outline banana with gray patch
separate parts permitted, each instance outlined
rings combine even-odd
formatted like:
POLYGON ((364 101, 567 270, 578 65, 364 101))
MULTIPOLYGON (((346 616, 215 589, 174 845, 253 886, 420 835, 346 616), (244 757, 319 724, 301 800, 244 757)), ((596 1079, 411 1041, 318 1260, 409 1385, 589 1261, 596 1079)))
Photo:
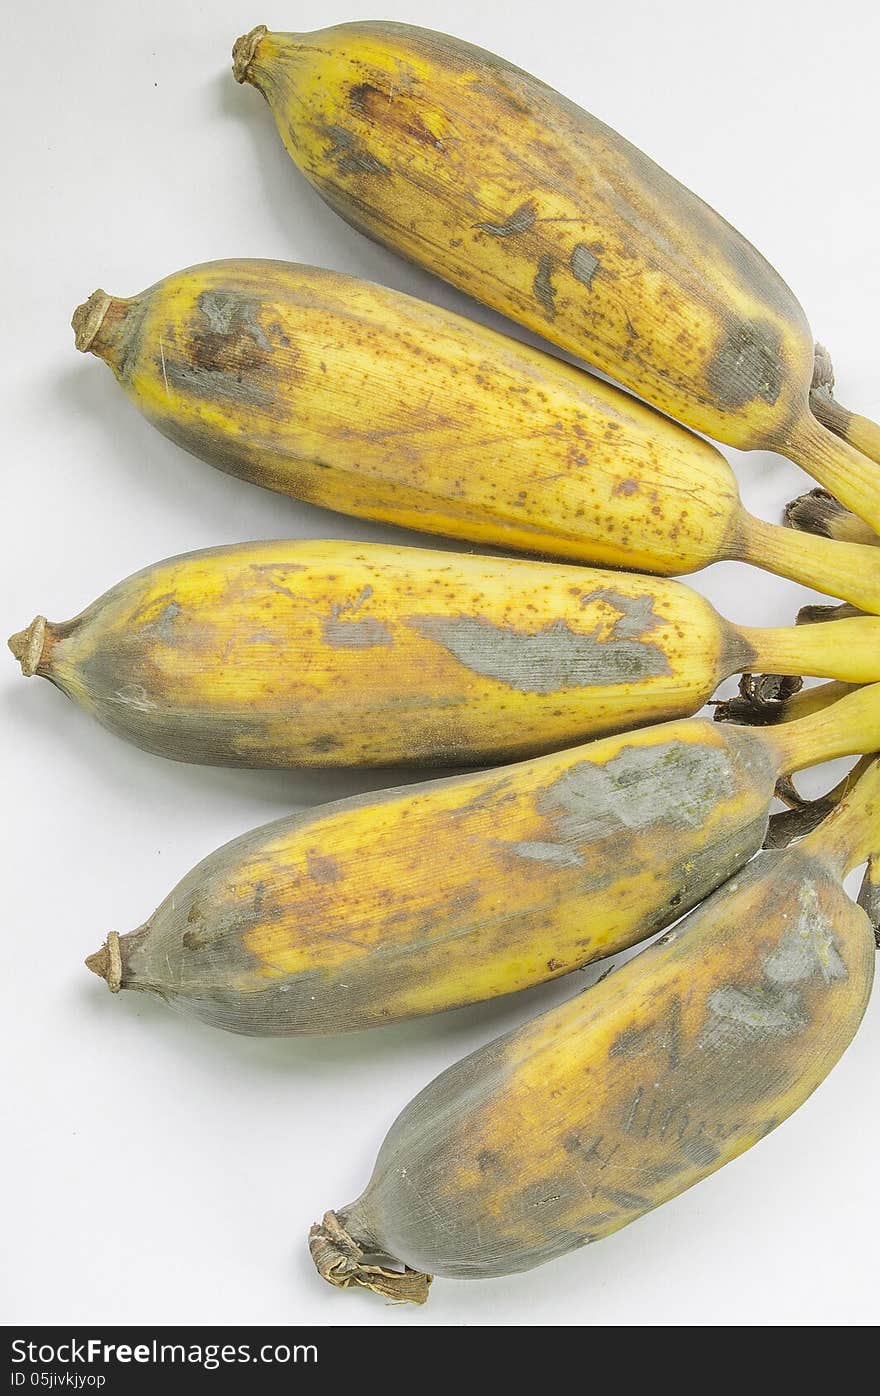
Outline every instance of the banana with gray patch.
POLYGON ((838 756, 880 748, 880 684, 863 687, 806 718, 770 727, 741 727, 695 718, 655 725, 512 766, 365 795, 288 817, 245 834, 209 856, 181 881, 147 922, 127 936, 114 933, 87 963, 110 987, 151 993, 188 1015, 232 1031, 256 1035, 331 1033, 375 1026, 524 989, 643 940, 693 906, 745 863, 762 844, 777 779, 782 773, 838 756))
POLYGON ((680 422, 740 449, 775 449, 801 465, 875 528, 880 528, 880 480, 874 461, 824 424, 811 408, 816 346, 804 313, 790 288, 749 242, 718 214, 616 132, 514 64, 451 36, 396 22, 374 21, 338 25, 311 33, 271 33, 261 24, 234 45, 234 73, 264 95, 289 155, 330 206, 357 228, 597 368, 680 422))
POLYGON ((151 752, 185 761, 251 767, 485 764, 564 747, 597 735, 694 713, 724 677, 739 670, 766 666, 860 682, 880 679, 880 616, 788 629, 754 629, 728 624, 699 594, 669 580, 528 561, 452 554, 387 545, 310 540, 248 543, 190 553, 155 564, 114 587, 73 620, 52 625, 41 616, 9 642, 25 673, 42 675, 112 731, 151 752))
POLYGON ((366 1287, 393 1299, 424 1302, 433 1275, 474 1280, 524 1271, 608 1236, 709 1176, 769 1134, 803 1104, 837 1063, 858 1029, 871 993, 875 952, 874 922, 840 885, 847 871, 878 851, 880 840, 880 770, 876 761, 822 824, 792 848, 763 852, 669 933, 597 984, 472 1054, 440 1075, 405 1108, 386 1136, 366 1190, 354 1203, 327 1214, 309 1235, 313 1260, 325 1280, 344 1288, 366 1287))
POLYGON ((880 614, 880 557, 872 550, 800 537, 745 512, 730 465, 712 445, 611 386, 570 365, 439 307, 333 271, 243 258, 184 269, 125 301, 98 291, 73 314, 77 346, 106 361, 129 399, 164 435, 236 477, 342 512, 548 558, 671 575, 693 572, 723 558, 744 560, 880 614))

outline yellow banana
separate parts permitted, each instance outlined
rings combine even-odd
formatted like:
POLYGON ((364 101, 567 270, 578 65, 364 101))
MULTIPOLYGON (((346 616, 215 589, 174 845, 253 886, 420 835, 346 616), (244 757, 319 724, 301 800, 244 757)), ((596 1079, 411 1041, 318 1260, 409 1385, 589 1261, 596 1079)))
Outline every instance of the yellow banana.
POLYGON ((880 488, 874 463, 819 422, 810 409, 815 344, 803 312, 789 288, 749 243, 711 209, 608 127, 504 59, 445 35, 406 25, 380 21, 339 25, 310 34, 277 34, 259 26, 234 46, 234 73, 264 94, 290 156, 333 209, 361 230, 597 367, 680 421, 736 447, 779 450, 804 467, 869 522, 880 528, 880 488))
POLYGON ((268 261, 226 261, 188 269, 125 301, 97 291, 74 315, 77 345, 105 359, 132 401, 166 436, 232 474, 324 506, 409 527, 566 560, 669 574, 689 573, 721 558, 743 559, 874 611, 880 611, 880 558, 874 552, 798 536, 750 517, 741 506, 732 470, 714 447, 612 387, 558 360, 439 308, 338 273, 268 261))
POLYGON ((52 625, 41 616, 9 642, 25 673, 45 676, 111 730, 147 750, 181 760, 245 766, 420 764, 477 764, 558 748, 586 737, 696 712, 728 673, 759 667, 832 676, 851 682, 880 681, 880 616, 778 630, 739 628, 723 620, 704 598, 672 581, 520 560, 466 556, 374 544, 298 541, 242 544, 180 556, 149 567, 116 586, 72 621, 52 625))
POLYGON ((777 778, 784 772, 841 755, 880 749, 880 686, 872 684, 803 719, 767 728, 740 727, 696 719, 660 724, 505 768, 356 797, 258 828, 213 853, 181 881, 146 924, 126 936, 111 933, 105 946, 87 962, 111 987, 151 992, 190 1016, 236 1032, 260 1035, 335 1032, 377 1025, 523 989, 635 943, 677 918, 743 865, 761 845, 777 778))
POLYGON ((340 1287, 365 1286, 391 1298, 424 1301, 432 1275, 479 1279, 526 1270, 611 1234, 703 1179, 758 1142, 794 1112, 827 1076, 854 1037, 868 1002, 874 971, 874 928, 867 914, 849 900, 840 883, 847 870, 877 851, 880 838, 880 771, 876 762, 822 825, 790 850, 764 852, 672 931, 598 984, 480 1049, 436 1078, 396 1119, 380 1150, 372 1177, 363 1195, 312 1229, 309 1246, 321 1275, 340 1287))

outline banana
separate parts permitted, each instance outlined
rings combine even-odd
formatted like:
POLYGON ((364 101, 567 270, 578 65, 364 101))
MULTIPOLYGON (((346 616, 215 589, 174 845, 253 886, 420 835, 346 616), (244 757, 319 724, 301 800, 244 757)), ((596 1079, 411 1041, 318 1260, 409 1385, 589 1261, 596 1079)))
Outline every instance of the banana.
POLYGON ((880 616, 778 630, 741 628, 724 621, 703 597, 672 581, 519 560, 459 555, 374 544, 298 541, 242 544, 184 555, 151 566, 116 586, 72 621, 52 625, 41 616, 8 642, 26 674, 43 675, 111 730, 148 751, 181 760, 236 766, 423 764, 481 764, 558 748, 595 735, 696 712, 728 673, 757 667, 818 674, 853 682, 880 681, 880 616))
POLYGON ((802 309, 785 283, 748 242, 716 213, 607 126, 500 57, 430 30, 381 21, 340 25, 310 34, 278 34, 259 26, 234 45, 234 76, 253 85, 265 96, 290 156, 330 206, 360 230, 597 367, 679 421, 740 449, 774 449, 800 464, 871 524, 880 529, 880 487, 873 461, 819 422, 810 407, 815 345, 802 309))
POLYGON ((184 878, 143 926, 122 938, 115 931, 86 963, 116 991, 122 988, 153 993, 185 1014, 234 1032, 262 1035, 338 1032, 374 1026, 523 989, 643 940, 690 908, 742 866, 762 844, 777 778, 783 773, 841 755, 880 750, 880 686, 872 684, 803 719, 760 729, 694 719, 660 724, 512 766, 348 799, 261 827, 218 849, 184 878))
POLYGON ((208 264, 175 274, 127 301, 97 291, 73 315, 77 346, 105 360, 132 401, 166 436, 227 472, 323 506, 416 529, 566 560, 672 575, 693 572, 722 557, 745 560, 876 612, 880 610, 880 558, 872 551, 799 537, 745 513, 730 466, 715 448, 614 388, 554 358, 439 308, 345 275, 276 262, 244 260, 208 264))
POLYGON ((880 832, 880 769, 876 762, 821 826, 791 849, 764 852, 671 932, 597 984, 470 1055, 443 1073, 415 1098, 391 1126, 364 1194, 311 1229, 310 1249, 322 1277, 341 1287, 365 1287, 391 1298, 424 1302, 432 1275, 482 1279, 526 1270, 613 1233, 700 1181, 754 1145, 793 1113, 824 1080, 853 1039, 867 1006, 874 972, 874 928, 868 915, 848 898, 840 883, 847 870, 877 851, 880 832))

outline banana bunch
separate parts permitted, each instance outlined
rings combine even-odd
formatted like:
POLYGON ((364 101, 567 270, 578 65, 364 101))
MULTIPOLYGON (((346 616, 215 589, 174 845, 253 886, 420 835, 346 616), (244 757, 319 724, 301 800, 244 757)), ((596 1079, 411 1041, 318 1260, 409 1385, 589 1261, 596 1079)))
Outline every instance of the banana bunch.
POLYGON ((391 1126, 364 1194, 311 1229, 310 1248, 320 1275, 339 1287, 365 1287, 393 1299, 424 1302, 433 1275, 474 1279, 524 1271, 609 1235, 692 1186, 760 1141, 795 1111, 825 1079, 852 1040, 866 1009, 874 973, 875 929, 869 914, 849 900, 840 883, 849 869, 878 851, 880 840, 880 765, 875 761, 825 822, 790 849, 765 851, 670 932, 597 984, 455 1064, 418 1094, 391 1126))
POLYGON ((433 1275, 480 1277, 522 1271, 615 1231, 735 1158, 791 1114, 827 1075, 856 1032, 869 996, 880 904, 880 428, 835 400, 833 370, 789 288, 739 233, 622 138, 526 73, 466 43, 405 25, 371 21, 300 35, 253 30, 235 44, 234 74, 264 94, 291 156, 333 208, 363 231, 597 367, 623 388, 453 313, 341 273, 275 261, 235 259, 183 269, 127 300, 98 289, 72 315, 76 347, 105 361, 133 405, 171 441, 236 477, 340 512, 534 557, 530 560, 338 541, 249 542, 171 557, 125 579, 68 622, 37 618, 8 642, 25 675, 42 675, 115 734, 164 757, 233 767, 455 765, 491 768, 339 801, 254 829, 211 854, 130 934, 112 933, 86 963, 113 991, 142 991, 212 1026, 247 1035, 326 1034, 372 1027, 515 993, 667 932, 613 975, 452 1067, 413 1100, 390 1130, 365 1193, 311 1230, 314 1264, 329 1282, 422 1303, 433 1275), (674 577, 726 559, 743 561, 842 599, 843 606, 807 608, 787 630, 736 626, 674 577), (789 506, 786 530, 749 515, 725 457, 696 431, 741 449, 772 448, 804 466, 823 487, 789 506), (863 759, 821 802, 803 801, 791 773, 842 755, 863 759), (745 674, 739 697, 719 707, 720 724, 694 716, 727 675, 745 674), (846 871, 868 860, 858 906, 841 889, 846 871), (833 682, 799 692, 804 672, 833 682))
POLYGON ((227 473, 326 507, 411 528, 563 560, 667 574, 691 573, 721 559, 744 560, 875 612, 880 611, 880 556, 860 546, 835 546, 764 523, 744 511, 731 467, 713 446, 613 387, 561 361, 440 308, 342 274, 277 262, 238 259, 182 270, 126 301, 97 290, 73 315, 76 345, 106 361, 129 398, 163 434, 227 473))
POLYGON ((505 768, 356 797, 272 823, 226 844, 192 870, 141 927, 121 937, 115 932, 87 963, 112 989, 152 993, 187 1015, 238 1033, 268 1035, 339 1032, 379 1025, 521 990, 626 948, 663 928, 737 872, 761 846, 777 782, 786 773, 817 761, 880 749, 880 684, 871 684, 800 719, 765 727, 722 725, 695 718, 652 726, 505 768))
POLYGON ((118 735, 149 751, 179 760, 250 767, 484 764, 559 748, 592 736, 695 713, 729 674, 764 668, 791 675, 809 673, 851 683, 880 681, 880 617, 855 617, 786 629, 755 629, 729 624, 699 595, 675 581, 528 561, 452 554, 386 545, 307 541, 244 544, 201 551, 160 562, 117 585, 73 620, 54 625, 41 616, 8 641, 26 676, 40 674, 118 735))
MULTIPOLYGON (((823 352, 818 355, 804 313, 789 288, 747 240, 704 203, 606 125, 504 59, 454 38, 407 25, 379 21, 338 25, 309 34, 270 33, 261 24, 234 47, 234 75, 263 93, 291 158, 331 207, 355 227, 598 368, 677 420, 737 448, 778 450, 806 469, 872 526, 880 529, 880 492, 872 460, 846 438, 869 442, 846 412, 813 414, 810 392, 830 376, 823 352)), ((880 432, 869 427, 875 454, 880 432)))

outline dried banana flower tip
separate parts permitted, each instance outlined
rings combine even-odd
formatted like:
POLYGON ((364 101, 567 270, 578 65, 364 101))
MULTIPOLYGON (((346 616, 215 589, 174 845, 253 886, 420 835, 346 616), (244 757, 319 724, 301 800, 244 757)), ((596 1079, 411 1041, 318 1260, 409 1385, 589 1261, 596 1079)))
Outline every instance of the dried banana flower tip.
POLYGON ((406 1268, 396 1270, 366 1263, 362 1249, 346 1230, 335 1213, 328 1210, 321 1223, 312 1225, 309 1235, 309 1249, 318 1273, 329 1283, 340 1288, 363 1287, 393 1301, 423 1304, 427 1299, 433 1276, 406 1268))
POLYGON ((43 654, 47 622, 45 616, 37 616, 28 628, 12 635, 8 641, 8 646, 14 656, 20 663, 22 672, 25 677, 33 676, 39 667, 43 654))
POLYGON ((85 965, 92 972, 105 980, 111 992, 118 993, 122 986, 122 962, 118 933, 110 932, 104 945, 96 952, 86 958, 85 965))
POLYGON ((261 24, 257 26, 248 33, 237 39, 233 47, 233 74, 239 83, 250 81, 249 68, 259 44, 268 31, 266 26, 261 24))
POLYGON ((74 331, 76 348, 84 353, 89 351, 105 317, 106 313, 112 302, 112 298, 103 289, 97 289, 87 300, 76 308, 71 319, 71 325, 74 331))

